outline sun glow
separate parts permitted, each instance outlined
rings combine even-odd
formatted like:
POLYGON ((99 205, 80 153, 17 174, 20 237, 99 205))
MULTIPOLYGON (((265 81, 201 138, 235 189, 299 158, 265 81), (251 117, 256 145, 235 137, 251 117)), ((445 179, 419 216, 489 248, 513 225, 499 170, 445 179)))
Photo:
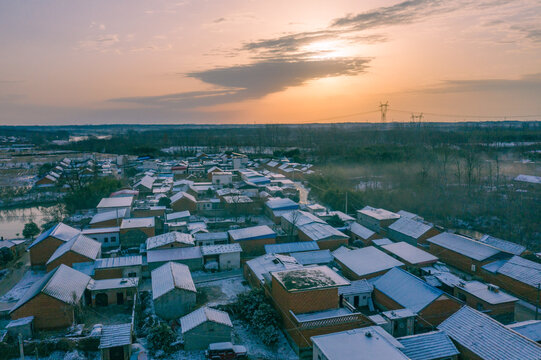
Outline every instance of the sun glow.
POLYGON ((354 51, 351 46, 341 41, 333 40, 328 41, 320 41, 311 43, 303 47, 302 50, 308 53, 310 58, 317 59, 328 59, 333 58, 348 57, 354 55, 354 51))

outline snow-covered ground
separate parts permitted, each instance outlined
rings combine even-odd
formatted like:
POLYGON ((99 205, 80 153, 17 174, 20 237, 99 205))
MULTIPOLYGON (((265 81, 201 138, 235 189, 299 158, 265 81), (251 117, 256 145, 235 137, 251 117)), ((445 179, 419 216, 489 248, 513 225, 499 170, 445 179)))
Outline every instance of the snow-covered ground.
POLYGON ((278 343, 273 347, 269 347, 263 344, 257 335, 252 332, 249 328, 239 321, 233 321, 234 328, 233 331, 233 343, 246 346, 248 354, 251 359, 272 360, 276 359, 285 360, 298 360, 298 356, 294 352, 283 335, 280 331, 278 343))
POLYGON ((212 281, 201 283, 196 285, 198 289, 203 289, 207 287, 212 287, 219 288, 220 292, 217 294, 213 293, 214 296, 210 297, 206 305, 211 307, 230 303, 234 301, 239 293, 242 293, 250 290, 249 286, 243 284, 243 279, 241 275, 237 277, 224 279, 212 281))
POLYGON ((24 275, 22 279, 10 290, 0 298, 0 302, 14 302, 19 300, 24 294, 34 283, 42 278, 45 274, 45 272, 36 271, 28 270, 24 275))

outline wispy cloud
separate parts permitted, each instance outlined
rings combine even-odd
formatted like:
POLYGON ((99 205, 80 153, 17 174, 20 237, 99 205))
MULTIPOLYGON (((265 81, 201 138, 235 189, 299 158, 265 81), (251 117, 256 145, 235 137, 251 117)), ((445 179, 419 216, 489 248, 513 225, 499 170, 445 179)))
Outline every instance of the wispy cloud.
POLYGON ((414 92, 437 94, 448 93, 457 93, 472 92, 476 93, 481 92, 526 92, 536 94, 541 93, 541 73, 524 75, 518 79, 503 79, 499 78, 485 79, 459 80, 447 80, 435 86, 426 88, 419 90, 415 90, 414 92))

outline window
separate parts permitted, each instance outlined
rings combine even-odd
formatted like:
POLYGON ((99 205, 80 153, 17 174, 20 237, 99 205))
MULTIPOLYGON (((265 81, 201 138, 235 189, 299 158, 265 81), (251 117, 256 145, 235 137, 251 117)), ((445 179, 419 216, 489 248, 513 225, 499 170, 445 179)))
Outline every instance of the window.
POLYGON ((458 296, 459 300, 464 301, 466 301, 466 297, 465 294, 461 293, 458 293, 458 296))
POLYGON ((484 309, 484 307, 482 303, 477 303, 476 307, 478 311, 483 311, 484 309))
POLYGON ((137 273, 135 272, 130 272, 129 274, 128 272, 128 277, 137 277, 137 273))
POLYGON ((116 242, 116 238, 117 237, 113 236, 110 238, 110 242, 116 242))
POLYGON ((109 238, 108 237, 104 237, 104 243, 108 243, 109 242, 109 238))

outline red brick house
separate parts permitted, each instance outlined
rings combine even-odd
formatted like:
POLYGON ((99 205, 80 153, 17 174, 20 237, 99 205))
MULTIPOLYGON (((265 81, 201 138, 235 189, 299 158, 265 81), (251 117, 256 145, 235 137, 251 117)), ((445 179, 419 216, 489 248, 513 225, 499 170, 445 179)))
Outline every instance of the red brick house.
POLYGON ((81 231, 72 227, 59 222, 58 224, 52 227, 38 236, 29 247, 30 257, 30 263, 32 267, 37 267, 44 268, 48 260, 58 247, 67 242, 80 233, 81 231))
POLYGON ((71 267, 73 263, 77 263, 95 261, 101 254, 101 243, 86 236, 81 234, 80 234, 58 247, 56 251, 51 256, 45 265, 48 272, 52 270, 61 264, 63 264, 71 267))
POLYGON ((183 211, 187 210, 193 213, 197 210, 197 201, 195 197, 185 192, 179 192, 170 197, 171 203, 170 205, 173 211, 183 211))
POLYGON ((231 230, 228 231, 230 242, 234 243, 238 243, 242 246, 243 255, 250 256, 256 256, 265 254, 264 246, 268 244, 274 244, 276 240, 276 233, 269 227, 265 225, 257 226, 231 230))

